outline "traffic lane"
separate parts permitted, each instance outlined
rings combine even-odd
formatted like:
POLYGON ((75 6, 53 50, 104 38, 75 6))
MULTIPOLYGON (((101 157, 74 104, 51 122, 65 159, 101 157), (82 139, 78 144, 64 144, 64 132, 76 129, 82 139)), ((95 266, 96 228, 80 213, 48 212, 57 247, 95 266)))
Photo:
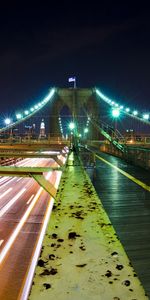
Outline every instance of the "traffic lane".
POLYGON ((32 228, 30 228, 31 233, 30 231, 29 233, 29 228, 27 229, 23 229, 23 230, 16 239, 7 256, 7 258, 0 268, 0 287, 1 285, 0 293, 0 299, 11 300, 15 299, 14 300, 18 299, 18 295, 21 287, 22 286, 22 282, 28 269, 31 257, 33 254, 33 249, 39 234, 39 230, 38 228, 40 224, 36 223, 37 224, 33 226, 33 222, 32 224, 32 228))
MULTIPOLYGON (((33 159, 26 159, 17 163, 16 165, 17 167, 22 166, 27 166, 31 167, 33 166, 53 167, 57 167, 58 165, 53 159, 49 159, 45 158, 41 159, 35 159, 31 158, 33 159)), ((7 177, 9 176, 2 177, 1 175, 0 180, 0 200, 1 198, 1 193, 5 192, 5 189, 7 189, 9 188, 9 184, 13 181, 20 182, 18 181, 22 180, 20 176, 20 178, 16 177, 7 177), (7 185, 7 188, 6 187, 7 185)))
MULTIPOLYGON (((10 178, 7 183, 7 188, 5 183, 4 185, 3 185, 0 192, 0 207, 2 207, 8 202, 11 197, 13 197, 14 193, 16 194, 17 192, 16 188, 17 190, 18 188, 18 192, 25 184, 25 188, 28 189, 27 183, 31 184, 31 180, 29 179, 24 179, 13 177, 15 178, 10 178), (10 194, 11 191, 11 196, 10 194), (13 185, 12 183, 13 181, 13 185)), ((46 166, 54 164, 54 162, 52 161, 44 160, 44 164, 42 160, 40 163, 41 166, 46 166)), ((38 186, 36 183, 36 187, 38 186)), ((30 165, 32 165, 31 162, 30 165)), ((38 163, 39 165, 39 160, 38 163)))
MULTIPOLYGON (((13 232, 14 228, 19 221, 22 216, 30 203, 30 202, 36 193, 38 188, 40 188, 38 184, 32 179, 30 179, 24 178, 22 182, 17 184, 17 188, 21 191, 22 186, 24 186, 25 189, 26 187, 26 191, 21 199, 19 199, 16 201, 15 202, 11 208, 9 208, 8 212, 6 211, 0 224, 1 224, 1 229, 0 240, 3 240, 3 242, 0 248, 2 251, 2 247, 4 247, 11 233, 13 232)), ((55 175, 51 176, 52 177, 55 178, 55 175)), ((51 178, 49 179, 51 182, 51 178)))
POLYGON ((0 263, 2 263, 6 257, 6 256, 8 252, 11 248, 13 244, 14 243, 16 238, 27 220, 30 214, 34 207, 37 203, 39 199, 43 193, 43 190, 40 186, 40 188, 30 204, 29 205, 27 209, 24 213, 24 214, 16 224, 16 225, 10 236, 4 246, 4 242, 3 244, 3 248, 1 249, 0 256, 0 263))
MULTIPOLYGON (((1 176, 0 179, 0 197, 2 192, 3 194, 4 188, 5 190, 7 185, 7 189, 9 188, 9 184, 14 181, 16 181, 16 183, 20 181, 22 178, 15 177, 5 176, 1 176)), ((36 166, 37 162, 37 160, 35 159, 24 159, 24 160, 17 162, 16 165, 17 167, 22 166, 36 166)), ((40 163, 39 160, 38 162, 40 163)))
POLYGON ((9 202, 12 203, 16 200, 14 199, 20 198, 20 196, 27 190, 27 186, 24 182, 24 184, 19 183, 18 181, 17 185, 15 180, 12 182, 11 180, 11 185, 8 186, 7 189, 5 187, 2 193, 0 193, 0 218, 1 218, 3 214, 2 211, 5 210, 5 206, 9 206, 9 202), (22 191, 24 192, 21 192, 22 191))
MULTIPOLYGON (((2 278, 0 277, 0 281, 2 281, 3 285, 1 285, 0 298, 11 299, 17 299, 17 286, 20 290, 21 275, 23 272, 23 279, 28 268, 28 261, 26 264, 25 257, 30 261, 30 255, 32 255, 34 246, 33 245, 35 240, 37 240, 36 236, 38 236, 39 228, 42 224, 42 217, 41 213, 47 206, 43 201, 44 194, 49 202, 50 197, 44 190, 41 195, 40 199, 36 204, 28 220, 24 226, 22 230, 17 237, 11 248, 11 250, 7 256, 5 262, 11 262, 11 265, 7 265, 6 267, 6 263, 1 265, 3 270, 1 268, 0 276, 3 274, 2 278), (18 264, 20 266, 25 266, 22 268, 18 268, 18 264), (16 265, 16 259, 18 256, 18 262, 16 265), (21 251, 18 251, 20 244, 21 251), (11 274, 9 280, 7 275, 10 275, 11 274), (14 267, 15 269, 15 278, 14 275, 14 267), (8 287, 8 282, 10 283, 9 288, 8 287), (12 250, 14 247, 14 253, 12 250), (23 265, 21 264, 23 259, 23 265), (13 276, 13 282, 11 281, 13 276), (29 235, 29 230, 30 232, 30 238, 29 235), (18 276, 16 276, 18 271, 18 276)), ((60 172, 53 172, 52 181, 56 185, 58 186, 58 182, 57 178, 58 176, 60 180, 60 172), (57 181, 57 184, 54 182, 57 181)))
POLYGON ((17 299, 19 293, 22 288, 22 285, 27 274, 29 264, 33 255, 41 227, 43 223, 45 211, 50 200, 50 196, 44 191, 43 192, 26 223, 23 227, 12 246, 10 251, 1 267, 0 278, 1 287, 0 292, 0 300, 5 296, 5 300, 9 299, 10 300, 17 299), (15 278, 14 275, 14 269, 15 271, 15 278), (9 288, 7 287, 9 282, 9 288), (11 299, 10 297, 11 294, 11 299))
MULTIPOLYGON (((22 209, 22 206, 20 209, 21 202, 20 200, 19 205, 17 205, 17 203, 15 208, 13 207, 11 211, 8 212, 10 213, 5 214, 4 220, 5 221, 1 223, 1 239, 3 242, 0 247, 0 250, 3 251, 5 250, 2 248, 5 248, 7 243, 10 238, 10 235, 13 234, 14 231, 17 226, 17 225, 20 221, 24 213, 27 209, 27 207, 26 205, 26 209, 22 209), (19 213, 19 217, 17 213, 17 211, 19 213)), ((56 181, 57 173, 60 174, 60 172, 55 171, 54 174, 51 174, 52 180, 50 177, 50 181, 54 182, 53 183, 56 181)), ((30 203, 29 200, 27 202, 24 198, 24 201, 25 205, 29 204, 30 203)), ((32 194, 32 198, 30 197, 31 202, 33 197, 33 195, 32 194)), ((42 205, 43 205, 42 201, 41 204, 42 205)), ((33 189, 33 184, 32 187, 33 189)), ((41 209, 42 211, 42 206, 41 209)))
MULTIPOLYGON (((4 247, 13 231, 16 226, 19 222, 22 217, 30 204, 33 198, 37 193, 40 188, 40 186, 32 179, 27 179, 25 178, 22 183, 22 184, 20 182, 20 190, 19 194, 22 190, 22 185, 23 183, 24 188, 24 192, 12 205, 9 209, 5 211, 5 213, 0 219, 0 225, 1 229, 0 238, 4 240, 3 244, 1 245, 0 250, 4 247), (25 183, 27 180, 27 186, 25 183)), ((11 201, 15 198, 11 198, 11 200, 9 201, 11 201)), ((10 202, 7 203, 10 204, 10 202)))
MULTIPOLYGON (((11 213, 9 208, 9 213, 6 213, 7 211, 5 213, 2 220, 2 217, 1 219, 1 223, 0 246, 2 250, 2 243, 4 247, 6 242, 14 228, 14 227, 19 220, 23 214, 26 208, 26 207, 30 202, 36 193, 36 191, 39 187, 39 186, 34 180, 25 178, 16 178, 15 180, 19 183, 14 182, 12 187, 11 188, 16 195, 17 195, 17 191, 15 190, 16 186, 18 190, 21 190, 22 186, 26 188, 28 190, 28 194, 24 196, 22 200, 18 199, 17 204, 12 206, 11 213), (21 180, 22 182, 19 181, 21 180), (29 193, 30 190, 30 195, 29 193)), ((44 165, 55 164, 56 164, 53 160, 49 161, 49 159, 42 159, 44 160, 40 160, 40 164, 43 165, 43 161, 44 161, 44 165)), ((36 161, 39 165, 39 161, 38 159, 30 159, 30 161, 25 160, 25 163, 30 162, 31 166, 31 162, 35 164, 36 161)), ((57 171, 53 172, 53 180, 51 181, 55 181, 55 176, 56 172, 57 171)), ((13 195, 11 192, 11 197, 12 199, 13 195)), ((5 200, 5 204, 7 204, 6 198, 5 200)), ((22 161, 18 163, 22 164, 22 161)), ((11 184, 12 186, 12 181, 11 184)))
MULTIPOLYGON (((2 206, 9 201, 10 197, 14 197, 12 196, 17 192, 16 189, 20 190, 24 185, 25 184, 27 189, 27 182, 31 182, 28 177, 28 180, 16 177, 11 177, 9 178, 8 178, 7 182, 3 184, 0 188, 0 207, 4 207, 2 206), (10 194, 9 192, 11 192, 11 196, 10 194), (22 184, 22 187, 21 186, 22 184)), ((55 165, 53 164, 57 164, 52 160, 44 159, 40 161, 37 159, 33 161, 31 158, 30 166, 34 166, 38 164, 40 166, 46 166, 44 167, 55 165)), ((28 162, 29 164, 29 161, 28 162)), ((20 164, 21 166, 21 163, 20 164)))

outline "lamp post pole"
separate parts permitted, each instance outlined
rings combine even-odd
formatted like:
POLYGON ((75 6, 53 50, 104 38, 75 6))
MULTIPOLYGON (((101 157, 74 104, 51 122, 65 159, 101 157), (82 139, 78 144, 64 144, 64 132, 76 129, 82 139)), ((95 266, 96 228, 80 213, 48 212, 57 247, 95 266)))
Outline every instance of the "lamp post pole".
POLYGON ((114 127, 115 133, 116 135, 117 127, 117 120, 120 114, 120 113, 119 109, 115 108, 112 110, 112 115, 114 118, 115 122, 114 127))

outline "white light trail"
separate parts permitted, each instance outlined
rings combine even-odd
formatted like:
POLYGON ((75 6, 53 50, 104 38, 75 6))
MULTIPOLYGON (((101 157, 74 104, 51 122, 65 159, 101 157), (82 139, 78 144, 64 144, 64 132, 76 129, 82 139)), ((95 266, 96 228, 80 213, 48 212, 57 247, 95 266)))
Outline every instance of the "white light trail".
POLYGON ((0 217, 2 217, 7 211, 19 198, 26 190, 26 188, 24 188, 20 191, 19 192, 19 193, 12 198, 1 210, 0 208, 0 217))
POLYGON ((55 185, 54 185, 56 189, 58 188, 61 177, 62 176, 62 172, 58 171, 60 172, 56 172, 58 173, 57 176, 55 183, 55 185))
POLYGON ((32 195, 31 196, 27 202, 26 204, 28 205, 32 200, 34 196, 34 194, 32 195))
POLYGON ((4 241, 5 240, 0 240, 0 247, 4 241))
POLYGON ((16 177, 13 178, 9 177, 12 179, 9 180, 0 187, 1 190, 4 186, 8 185, 8 184, 16 179, 16 177))
MULTIPOLYGON (((23 288, 20 293, 19 298, 21 300, 27 300, 30 290, 32 282, 32 281, 34 274, 37 263, 38 257, 39 257, 42 245, 45 233, 52 209, 54 202, 54 200, 51 196, 49 202, 45 216, 45 218, 43 224, 38 241, 36 247, 30 266, 26 279, 25 284, 23 288)), ((48 180, 48 177, 47 178, 48 180)))
POLYGON ((4 183, 5 182, 9 179, 8 175, 7 177, 2 177, 0 180, 0 184, 4 183))
POLYGON ((11 188, 9 188, 9 189, 5 191, 1 196, 0 194, 0 199, 1 199, 13 189, 11 188))
POLYGON ((18 179, 17 178, 17 182, 18 182, 23 179, 22 177, 18 179))
MULTIPOLYGON (((18 224, 13 232, 10 237, 6 244, 0 253, 0 262, 1 264, 10 249, 19 233, 26 221, 30 214, 43 190, 43 189, 44 188, 40 187, 37 193, 33 199, 33 200, 28 207, 25 213, 18 224)), ((49 178, 52 172, 49 172, 47 175, 47 179, 49 178)))

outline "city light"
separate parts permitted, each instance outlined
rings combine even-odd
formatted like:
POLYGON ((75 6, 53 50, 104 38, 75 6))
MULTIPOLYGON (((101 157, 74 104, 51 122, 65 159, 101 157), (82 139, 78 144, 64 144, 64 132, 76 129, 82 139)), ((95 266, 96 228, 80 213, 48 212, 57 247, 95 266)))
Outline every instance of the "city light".
POLYGON ((75 125, 72 121, 69 125, 70 130, 73 130, 75 127, 75 125))
POLYGON ((28 109, 27 111, 26 109, 24 112, 25 115, 28 115, 29 113, 28 109))
POLYGON ((11 123, 11 119, 10 118, 6 118, 4 121, 6 125, 12 124, 11 123))
POLYGON ((18 120, 22 118, 22 116, 19 112, 17 115, 16 113, 16 117, 18 120))
POLYGON ((148 120, 149 118, 149 114, 144 114, 143 117, 143 119, 148 120))
POLYGON ((120 113, 119 109, 113 109, 112 112, 112 116, 116 118, 119 117, 120 113))
POLYGON ((113 100, 104 95, 99 89, 96 89, 96 94, 99 95, 100 98, 105 101, 105 102, 111 106, 120 108, 121 109, 123 113, 128 114, 128 116, 133 117, 134 117, 139 120, 142 121, 146 122, 144 123, 149 123, 150 115, 150 114, 147 113, 143 114, 142 112, 140 113, 136 110, 131 110, 129 107, 125 108, 124 107, 124 106, 119 104, 113 100))
POLYGON ((135 109, 135 111, 133 111, 133 115, 135 116, 139 114, 138 113, 135 109))

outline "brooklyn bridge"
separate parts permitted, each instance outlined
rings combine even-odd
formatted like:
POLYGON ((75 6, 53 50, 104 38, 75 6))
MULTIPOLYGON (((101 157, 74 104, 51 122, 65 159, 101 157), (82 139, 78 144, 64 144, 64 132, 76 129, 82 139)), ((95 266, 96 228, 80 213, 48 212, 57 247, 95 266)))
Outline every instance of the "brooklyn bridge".
POLYGON ((0 256, 0 299, 53 299, 53 298, 69 300, 83 299, 102 300, 136 299, 143 300, 150 296, 150 164, 150 117, 149 112, 135 109, 127 106, 119 100, 111 99, 97 87, 89 88, 51 88, 45 97, 27 109, 18 111, 12 119, 6 118, 0 128, 0 256))

